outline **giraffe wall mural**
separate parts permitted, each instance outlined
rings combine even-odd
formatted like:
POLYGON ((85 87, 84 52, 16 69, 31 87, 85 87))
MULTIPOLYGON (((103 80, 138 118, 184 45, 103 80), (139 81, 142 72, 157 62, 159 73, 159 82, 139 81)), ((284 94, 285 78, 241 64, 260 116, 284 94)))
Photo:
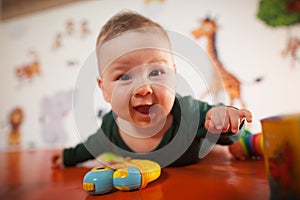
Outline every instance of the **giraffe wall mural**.
MULTIPOLYGON (((214 103, 219 103, 215 100, 217 100, 218 93, 224 90, 227 94, 229 99, 229 105, 233 106, 235 100, 239 101, 241 107, 246 107, 245 103, 241 96, 241 81, 233 74, 227 70, 225 68, 223 64, 219 59, 216 47, 216 34, 218 27, 215 21, 208 17, 200 21, 200 26, 192 31, 192 34, 195 39, 198 39, 204 36, 207 40, 205 49, 213 64, 212 69, 212 75, 211 82, 209 88, 205 93, 200 96, 200 99, 204 98, 207 94, 211 93, 215 101, 214 103), (214 78, 217 74, 218 73, 222 80, 218 80, 214 78)), ((263 78, 258 78, 253 82, 260 82, 263 78)))

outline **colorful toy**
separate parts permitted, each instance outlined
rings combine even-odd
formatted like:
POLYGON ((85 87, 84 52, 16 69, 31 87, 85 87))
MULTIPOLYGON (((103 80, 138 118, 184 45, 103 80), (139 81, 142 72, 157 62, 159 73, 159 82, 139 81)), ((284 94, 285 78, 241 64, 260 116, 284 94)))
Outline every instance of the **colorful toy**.
POLYGON ((113 187, 113 176, 114 170, 109 168, 96 168, 98 167, 94 168, 90 171, 84 176, 83 189, 91 194, 103 194, 112 191, 113 187))
POLYGON ((241 143, 243 147, 245 153, 248 157, 261 158, 263 157, 263 138, 261 133, 257 134, 251 134, 247 137, 243 137, 241 141, 241 143))
POLYGON ((263 137, 262 133, 253 134, 246 130, 245 131, 245 135, 238 140, 235 144, 229 146, 229 150, 232 155, 237 159, 240 160, 244 160, 247 158, 258 159, 262 159, 264 155, 263 152, 263 137))
MULTIPOLYGON (((128 191, 145 188, 149 182, 156 180, 160 175, 161 169, 158 163, 148 160, 135 159, 125 158, 120 162, 116 164, 104 167, 95 167, 84 176, 83 183, 83 189, 93 195, 98 195, 107 193, 113 191, 114 188, 123 191, 128 191)), ((120 160, 120 156, 114 156, 111 158, 116 159, 112 162, 116 162, 116 160, 120 160)), ((108 155, 109 158, 113 155, 108 155)))
POLYGON ((106 152, 102 154, 96 159, 98 160, 102 163, 106 165, 107 166, 112 166, 125 162, 125 158, 122 157, 110 152, 106 152))

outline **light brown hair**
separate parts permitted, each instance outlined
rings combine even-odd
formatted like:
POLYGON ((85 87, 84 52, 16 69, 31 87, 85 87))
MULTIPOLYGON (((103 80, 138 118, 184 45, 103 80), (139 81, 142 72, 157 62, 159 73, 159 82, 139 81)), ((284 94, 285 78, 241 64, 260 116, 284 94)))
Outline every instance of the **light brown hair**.
POLYGON ((136 12, 128 10, 124 10, 111 17, 102 28, 99 34, 97 39, 96 46, 100 45, 104 42, 112 38, 117 35, 126 31, 138 28, 151 27, 155 27, 159 28, 163 30, 162 26, 148 18, 143 16, 140 14, 136 12))

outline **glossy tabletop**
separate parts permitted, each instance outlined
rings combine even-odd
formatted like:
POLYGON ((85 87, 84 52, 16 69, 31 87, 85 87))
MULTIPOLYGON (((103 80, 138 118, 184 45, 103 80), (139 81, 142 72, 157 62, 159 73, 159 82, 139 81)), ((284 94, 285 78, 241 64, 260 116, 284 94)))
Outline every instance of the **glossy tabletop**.
POLYGON ((52 150, 39 150, 12 152, 0 152, 0 199, 22 199, 26 200, 45 199, 50 199, 54 200, 63 199, 111 199, 134 200, 153 199, 157 200, 164 199, 212 199, 267 200, 270 196, 269 188, 265 171, 264 161, 251 160, 243 161, 237 161, 233 160, 224 148, 216 148, 196 164, 182 167, 170 168, 172 167, 162 169, 162 173, 158 180, 151 183, 145 188, 141 190, 126 192, 116 191, 100 196, 94 196, 90 195, 82 189, 82 182, 84 175, 91 169, 84 167, 73 167, 61 169, 51 169, 50 164, 52 150))

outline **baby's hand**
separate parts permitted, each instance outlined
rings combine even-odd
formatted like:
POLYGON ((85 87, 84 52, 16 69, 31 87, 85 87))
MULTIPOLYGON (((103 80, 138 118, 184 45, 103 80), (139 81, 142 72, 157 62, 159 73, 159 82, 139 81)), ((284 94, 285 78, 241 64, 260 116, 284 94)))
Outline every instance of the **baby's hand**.
POLYGON ((62 167, 63 161, 63 150, 58 150, 54 152, 51 157, 51 167, 53 168, 57 168, 62 167))
POLYGON ((240 125, 242 120, 244 119, 248 122, 252 122, 252 115, 250 111, 246 109, 242 109, 238 110, 234 108, 230 107, 222 106, 216 106, 218 107, 214 107, 208 111, 206 115, 205 128, 211 133, 218 133, 231 131, 233 133, 237 133, 239 130, 240 125))
POLYGON ((236 141, 238 142, 233 143, 235 144, 229 145, 229 151, 233 157, 237 160, 245 160, 249 157, 248 156, 244 151, 242 146, 241 141, 236 141))

